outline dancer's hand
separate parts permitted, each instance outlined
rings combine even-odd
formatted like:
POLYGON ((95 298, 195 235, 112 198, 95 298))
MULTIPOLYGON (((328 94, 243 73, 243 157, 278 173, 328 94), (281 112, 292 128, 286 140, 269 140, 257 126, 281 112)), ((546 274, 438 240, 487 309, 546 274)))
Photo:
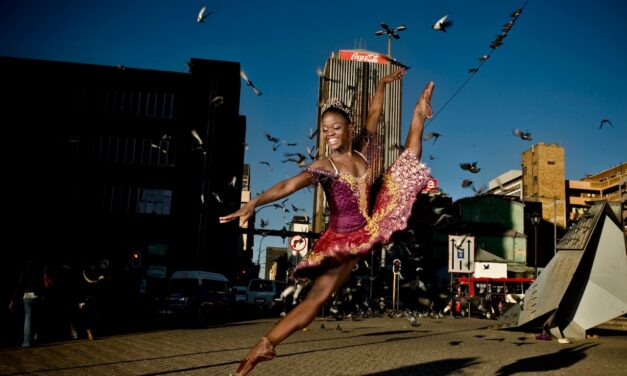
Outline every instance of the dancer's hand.
POLYGON ((427 119, 432 117, 433 113, 430 102, 433 93, 434 87, 434 82, 430 81, 425 87, 416 104, 414 111, 414 115, 417 116, 423 117, 427 119))
POLYGON ((397 80, 402 79, 405 74, 406 74, 406 70, 405 69, 401 69, 392 73, 381 78, 379 82, 385 84, 387 84, 397 80))
POLYGON ((240 219, 240 226, 246 223, 251 216, 254 212, 254 207, 251 200, 238 210, 232 213, 225 216, 219 217, 220 223, 226 223, 231 221, 239 217, 240 219))

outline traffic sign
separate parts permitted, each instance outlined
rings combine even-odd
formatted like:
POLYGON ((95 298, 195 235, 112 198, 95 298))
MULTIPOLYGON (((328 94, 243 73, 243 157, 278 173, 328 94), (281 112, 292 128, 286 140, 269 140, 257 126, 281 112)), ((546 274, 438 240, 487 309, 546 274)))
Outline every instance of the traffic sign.
POLYGON ((449 257, 449 273, 474 273, 475 246, 475 239, 473 236, 463 235, 449 235, 448 239, 449 257))
POLYGON ((290 248, 291 249, 293 254, 299 254, 302 258, 306 253, 307 251, 308 239, 300 235, 295 235, 290 238, 289 242, 290 248))

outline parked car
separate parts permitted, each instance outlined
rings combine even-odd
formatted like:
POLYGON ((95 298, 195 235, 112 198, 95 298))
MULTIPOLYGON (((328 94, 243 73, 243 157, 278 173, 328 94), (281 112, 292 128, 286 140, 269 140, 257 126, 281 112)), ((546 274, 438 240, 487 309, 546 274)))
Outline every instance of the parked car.
POLYGON ((272 309, 276 307, 280 304, 280 293, 286 288, 286 284, 280 281, 263 279, 254 279, 249 282, 248 289, 248 304, 252 304, 267 309, 272 309))
POLYGON ((203 271, 185 271, 175 271, 169 279, 166 295, 163 304, 158 313, 166 318, 170 317, 191 324, 197 324, 212 318, 223 319, 227 317, 232 307, 233 301, 229 280, 222 274, 203 271))
POLYGON ((248 288, 247 286, 239 285, 234 285, 232 288, 233 293, 235 298, 234 297, 234 302, 237 304, 246 304, 248 301, 248 288))

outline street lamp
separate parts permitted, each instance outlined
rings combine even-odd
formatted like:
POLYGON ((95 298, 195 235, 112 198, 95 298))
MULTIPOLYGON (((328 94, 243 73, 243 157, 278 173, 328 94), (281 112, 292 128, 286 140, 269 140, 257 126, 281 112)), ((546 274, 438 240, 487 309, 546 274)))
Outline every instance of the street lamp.
POLYGON ((530 215, 530 219, 531 223, 534 227, 534 260, 535 274, 535 278, 539 277, 538 276, 538 233, 537 229, 540 222, 541 217, 540 216, 537 212, 534 212, 530 215))
POLYGON ((392 38, 396 39, 400 39, 400 36, 396 33, 402 31, 406 30, 406 26, 404 25, 400 25, 393 29, 390 29, 388 25, 382 22, 380 26, 384 29, 376 32, 375 31, 375 35, 386 35, 387 33, 388 39, 388 51, 387 55, 391 58, 391 40, 392 38))

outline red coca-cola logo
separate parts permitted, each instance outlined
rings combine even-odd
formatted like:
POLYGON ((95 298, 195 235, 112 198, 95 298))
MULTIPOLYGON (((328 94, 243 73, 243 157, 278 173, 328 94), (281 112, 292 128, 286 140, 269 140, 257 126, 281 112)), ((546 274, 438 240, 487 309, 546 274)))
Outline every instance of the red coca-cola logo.
POLYGON ((366 53, 354 51, 346 50, 340 50, 340 59, 347 60, 357 61, 371 63, 385 64, 389 62, 386 59, 382 58, 381 55, 373 53, 366 53))

